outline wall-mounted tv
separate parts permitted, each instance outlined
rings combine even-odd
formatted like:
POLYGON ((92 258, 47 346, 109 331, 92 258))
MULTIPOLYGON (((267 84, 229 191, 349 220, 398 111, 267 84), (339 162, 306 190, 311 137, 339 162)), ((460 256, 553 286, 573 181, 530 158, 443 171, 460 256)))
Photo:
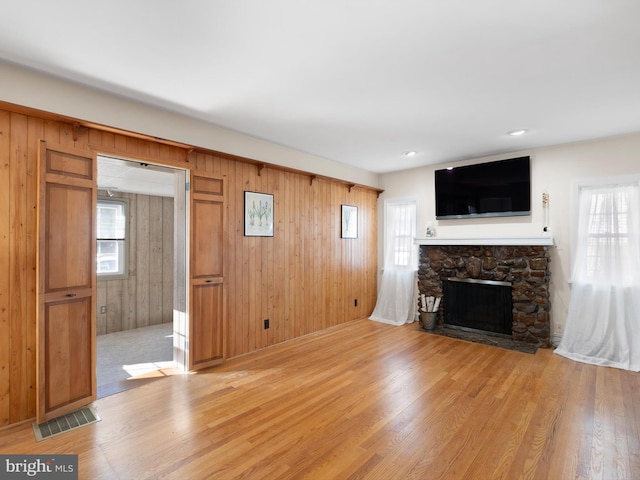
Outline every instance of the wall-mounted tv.
POLYGON ((453 219, 479 217, 518 216, 531 215, 531 191, 530 156, 523 157, 437 170, 435 172, 436 219, 453 219))

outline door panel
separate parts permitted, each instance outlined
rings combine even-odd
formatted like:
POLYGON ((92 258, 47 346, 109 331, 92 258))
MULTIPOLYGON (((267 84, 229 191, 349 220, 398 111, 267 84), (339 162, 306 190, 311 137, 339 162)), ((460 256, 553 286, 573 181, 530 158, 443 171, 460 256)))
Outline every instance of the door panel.
POLYGON ((39 423, 67 413, 92 402, 96 396, 95 348, 96 340, 95 320, 96 274, 96 228, 95 223, 96 201, 96 156, 91 152, 50 145, 43 141, 39 149, 38 242, 38 255, 37 386, 37 419, 39 423))
POLYGON ((196 320, 193 325, 191 348, 193 349, 193 368, 200 368, 201 364, 208 365, 212 362, 219 362, 223 357, 223 317, 224 289, 222 282, 215 284, 206 284, 194 285, 192 289, 193 295, 192 299, 194 307, 192 312, 196 320))
POLYGON ((46 189, 47 206, 45 211, 46 215, 46 224, 47 240, 45 244, 45 288, 47 293, 72 288, 91 288, 92 281, 90 264, 92 260, 92 245, 84 241, 68 241, 70 239, 79 237, 83 239, 89 239, 93 226, 91 222, 93 216, 86 211, 92 204, 93 189, 47 182, 46 189))
POLYGON ((219 277, 223 277, 223 239, 221 234, 223 226, 223 204, 220 202, 201 199, 196 199, 193 201, 192 230, 195 242, 193 253, 197 258, 197 262, 193 265, 192 278, 219 277))
POLYGON ((215 175, 199 172, 191 172, 191 209, 190 290, 189 369, 194 370, 218 364, 224 362, 226 342, 226 317, 224 265, 225 217, 225 199, 223 178, 215 175))
POLYGON ((91 396, 91 364, 90 351, 82 348, 73 348, 74 345, 87 345, 91 343, 91 297, 87 297, 71 301, 51 302, 46 304, 44 338, 47 344, 45 364, 48 383, 55 388, 47 388, 46 410, 55 410, 84 399, 91 396))

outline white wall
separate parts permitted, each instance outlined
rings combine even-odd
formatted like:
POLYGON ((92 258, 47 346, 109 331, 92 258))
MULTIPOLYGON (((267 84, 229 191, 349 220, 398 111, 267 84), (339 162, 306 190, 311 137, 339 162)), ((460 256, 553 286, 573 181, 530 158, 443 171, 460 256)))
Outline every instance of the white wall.
MULTIPOLYGON (((425 237, 425 224, 430 220, 436 228, 437 237, 499 237, 543 235, 543 223, 542 192, 549 193, 549 217, 550 231, 555 241, 555 246, 551 248, 551 310, 552 334, 556 340, 560 337, 566 316, 570 296, 571 234, 571 203, 572 183, 576 180, 640 173, 640 133, 630 135, 496 156, 479 158, 469 161, 426 167, 381 175, 381 187, 385 190, 379 200, 379 224, 382 232, 384 200, 396 198, 415 198, 417 202, 418 237, 425 237), (434 170, 447 167, 514 157, 530 154, 532 161, 532 215, 527 217, 518 217, 459 220, 435 220, 434 182, 434 170)), ((379 264, 382 265, 382 235, 379 239, 379 264)))
POLYGON ((64 80, 21 68, 11 64, 0 62, 0 100, 11 103, 94 123, 235 155, 368 186, 378 187, 379 178, 377 174, 285 147, 171 112, 74 84, 64 80))

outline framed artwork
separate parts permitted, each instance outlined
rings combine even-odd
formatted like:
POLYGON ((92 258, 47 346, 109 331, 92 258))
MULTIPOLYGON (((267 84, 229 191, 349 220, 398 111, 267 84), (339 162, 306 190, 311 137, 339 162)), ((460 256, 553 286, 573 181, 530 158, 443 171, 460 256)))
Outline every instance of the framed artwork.
POLYGON ((268 194, 244 191, 244 236, 274 237, 274 213, 273 194, 268 194))
POLYGON ((341 205, 341 221, 342 225, 341 230, 341 238, 357 238, 358 234, 358 210, 356 206, 346 205, 341 205))

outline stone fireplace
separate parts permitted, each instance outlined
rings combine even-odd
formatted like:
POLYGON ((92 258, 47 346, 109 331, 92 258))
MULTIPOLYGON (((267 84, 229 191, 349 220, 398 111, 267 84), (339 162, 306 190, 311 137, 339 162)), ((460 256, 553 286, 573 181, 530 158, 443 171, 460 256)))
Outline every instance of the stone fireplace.
MULTIPOLYGON (((428 296, 442 297, 447 279, 473 279, 497 282, 507 282, 511 284, 512 315, 511 336, 514 340, 535 344, 547 348, 550 344, 550 302, 549 285, 550 277, 548 248, 554 243, 550 237, 541 237, 506 239, 449 239, 435 238, 417 239, 416 243, 420 245, 420 261, 418 273, 418 281, 419 293, 428 296)), ((443 300, 439 315, 440 323, 446 314, 443 300)))

